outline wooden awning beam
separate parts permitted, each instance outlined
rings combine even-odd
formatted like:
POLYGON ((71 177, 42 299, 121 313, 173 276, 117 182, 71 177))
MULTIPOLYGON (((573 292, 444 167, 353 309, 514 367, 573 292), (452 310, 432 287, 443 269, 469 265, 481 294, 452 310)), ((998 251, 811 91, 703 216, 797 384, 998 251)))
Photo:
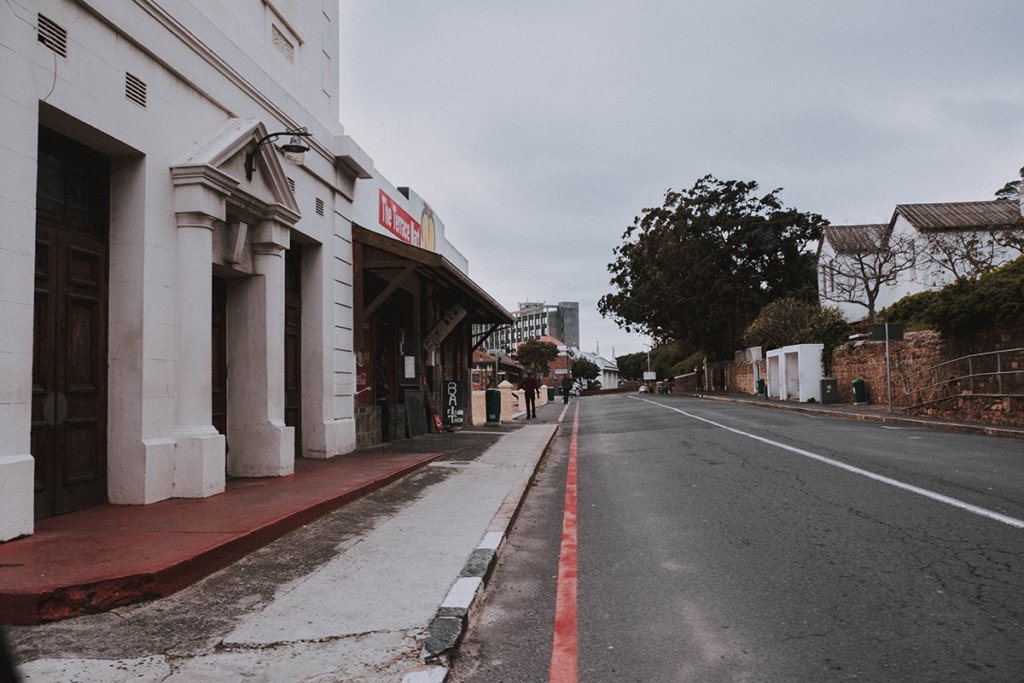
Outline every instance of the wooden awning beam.
MULTIPOLYGON (((376 309, 386 301, 396 289, 402 285, 412 274, 417 268, 417 264, 405 265, 401 273, 375 298, 373 302, 362 311, 360 322, 368 318, 374 313, 376 309)), ((364 262, 363 266, 365 269, 366 265, 364 262)))
POLYGON ((476 342, 472 348, 470 353, 479 349, 480 345, 488 338, 502 325, 500 324, 493 324, 481 338, 476 342))

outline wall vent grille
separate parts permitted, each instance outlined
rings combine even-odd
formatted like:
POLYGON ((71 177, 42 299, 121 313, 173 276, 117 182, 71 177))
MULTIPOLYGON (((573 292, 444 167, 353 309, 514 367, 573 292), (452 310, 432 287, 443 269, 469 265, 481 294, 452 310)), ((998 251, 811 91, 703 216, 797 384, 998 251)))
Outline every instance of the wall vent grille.
POLYGON ((319 216, 323 217, 325 214, 325 204, 322 198, 316 198, 315 203, 316 208, 316 212, 319 216))
POLYGON ((38 32, 37 37, 38 41, 61 57, 67 57, 67 41, 68 37, 67 30, 43 15, 39 13, 38 18, 38 32))
POLYGON ((140 106, 146 109, 147 103, 147 87, 145 83, 135 76, 126 72, 126 98, 140 106))
POLYGON ((296 190, 295 181, 291 178, 287 178, 287 181, 291 191, 294 196, 296 190))
POLYGON ((276 25, 272 25, 272 43, 290 63, 294 64, 294 46, 276 25))

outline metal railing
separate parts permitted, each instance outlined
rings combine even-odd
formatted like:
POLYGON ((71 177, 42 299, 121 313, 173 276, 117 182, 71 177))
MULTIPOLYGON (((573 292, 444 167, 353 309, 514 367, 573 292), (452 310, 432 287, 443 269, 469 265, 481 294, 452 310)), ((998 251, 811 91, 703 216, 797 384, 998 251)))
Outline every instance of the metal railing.
POLYGON ((965 356, 939 364, 925 370, 905 376, 903 380, 905 394, 911 398, 914 405, 922 405, 960 396, 1024 396, 1024 348, 1015 348, 965 356), (925 399, 921 394, 930 390, 934 392, 933 397, 925 399))

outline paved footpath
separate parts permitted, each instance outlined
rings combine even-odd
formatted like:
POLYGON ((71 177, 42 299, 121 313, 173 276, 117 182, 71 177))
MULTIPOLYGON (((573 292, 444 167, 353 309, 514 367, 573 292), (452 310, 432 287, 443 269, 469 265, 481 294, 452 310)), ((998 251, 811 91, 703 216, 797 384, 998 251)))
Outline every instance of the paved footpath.
POLYGON ((440 458, 406 478, 299 529, 182 591, 152 602, 38 626, 11 627, 9 631, 26 682, 127 683, 208 683, 244 680, 277 683, 379 682, 427 683, 444 681, 449 657, 461 634, 470 605, 480 592, 536 468, 557 427, 564 406, 552 403, 542 409, 540 421, 498 433, 478 428, 445 437, 481 440, 490 447, 460 451, 459 459, 440 458))

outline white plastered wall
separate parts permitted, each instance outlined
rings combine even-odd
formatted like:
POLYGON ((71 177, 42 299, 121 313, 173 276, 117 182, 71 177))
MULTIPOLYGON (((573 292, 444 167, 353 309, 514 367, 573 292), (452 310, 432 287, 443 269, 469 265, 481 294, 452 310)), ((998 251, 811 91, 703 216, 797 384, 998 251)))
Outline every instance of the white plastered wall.
POLYGON ((799 344, 772 350, 767 353, 768 381, 768 397, 784 400, 795 400, 806 402, 812 399, 817 402, 821 402, 820 380, 824 377, 821 355, 823 348, 822 344, 799 344))
MULTIPOLYGON (((233 115, 253 116, 278 129, 291 125, 308 125, 320 149, 307 155, 306 165, 289 170, 300 196, 308 186, 327 203, 327 217, 320 226, 298 224, 315 242, 304 267, 304 341, 303 416, 311 456, 321 457, 350 452, 356 445, 352 415, 351 254, 351 200, 354 179, 336 169, 331 145, 342 138, 330 92, 316 93, 309 78, 298 87, 273 52, 247 44, 243 56, 234 41, 243 39, 220 29, 213 2, 180 3, 173 18, 156 5, 118 0, 94 0, 88 12, 80 4, 58 0, 0 4, 0 121, 0 169, 0 200, 0 346, 0 542, 33 532, 33 464, 30 447, 36 159, 38 126, 43 123, 111 157, 111 194, 108 389, 108 496, 113 503, 145 504, 175 496, 175 407, 179 358, 174 341, 180 301, 176 287, 178 232, 169 168, 193 145, 233 115), (68 28, 68 57, 57 56, 35 38, 37 12, 68 28), (125 98, 126 71, 146 83, 148 98, 145 109, 125 98)), ((312 35, 324 29, 317 22, 326 10, 336 25, 336 7, 298 14, 299 32, 312 35)), ((318 41, 307 41, 308 50, 323 51, 318 41)), ((314 213, 313 205, 301 207, 304 217, 314 213)))
POLYGON ((0 328, 0 541, 31 533, 33 528, 33 461, 30 455, 31 388, 33 319, 34 234, 36 178, 34 173, 10 172, 15 169, 35 168, 37 152, 37 104, 49 88, 52 79, 45 79, 47 71, 35 64, 35 33, 24 29, 26 17, 15 15, 15 8, 5 3, 0 9, 0 72, 3 76, 3 89, 0 96, 0 170, 0 245, 0 320, 4 321, 0 328))

